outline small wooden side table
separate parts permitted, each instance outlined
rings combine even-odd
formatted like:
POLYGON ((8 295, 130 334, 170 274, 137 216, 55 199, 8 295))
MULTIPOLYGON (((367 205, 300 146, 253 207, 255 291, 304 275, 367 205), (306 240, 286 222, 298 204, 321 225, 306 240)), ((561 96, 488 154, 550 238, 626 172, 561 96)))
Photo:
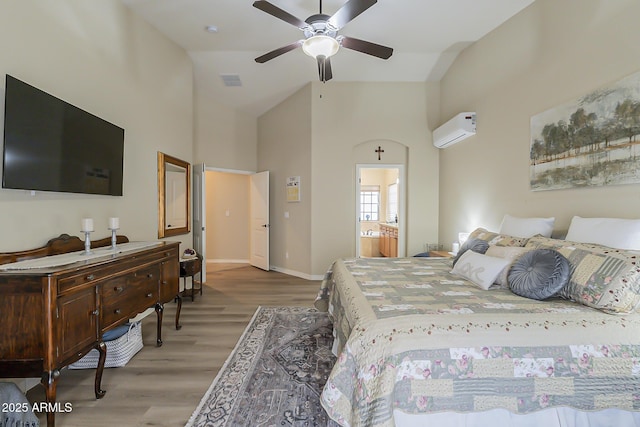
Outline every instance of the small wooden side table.
POLYGON ((200 254, 192 258, 180 258, 180 275, 183 279, 184 288, 183 293, 184 297, 188 295, 186 285, 186 278, 191 276, 191 285, 190 292, 191 300, 194 301, 195 291, 199 290, 201 296, 203 291, 202 286, 202 260, 200 254), (200 274, 200 280, 195 280, 195 275, 200 274))
POLYGON ((453 257, 453 254, 451 252, 445 251, 430 251, 429 254, 430 257, 442 257, 449 258, 453 257))

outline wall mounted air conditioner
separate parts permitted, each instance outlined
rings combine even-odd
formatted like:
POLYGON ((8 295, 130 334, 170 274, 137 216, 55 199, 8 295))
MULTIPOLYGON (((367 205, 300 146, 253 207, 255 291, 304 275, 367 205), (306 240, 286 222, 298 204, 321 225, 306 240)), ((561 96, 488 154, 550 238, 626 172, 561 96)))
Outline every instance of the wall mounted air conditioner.
POLYGON ((464 112, 458 114, 444 124, 433 131, 433 142, 435 147, 440 148, 445 148, 471 136, 475 135, 476 131, 476 112, 464 112))

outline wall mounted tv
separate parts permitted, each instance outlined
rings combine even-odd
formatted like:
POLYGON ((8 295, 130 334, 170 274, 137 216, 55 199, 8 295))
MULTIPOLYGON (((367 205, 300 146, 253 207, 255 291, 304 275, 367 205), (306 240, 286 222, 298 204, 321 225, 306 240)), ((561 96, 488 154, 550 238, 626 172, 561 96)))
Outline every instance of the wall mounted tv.
POLYGON ((6 78, 2 188, 121 196, 123 191, 123 163, 124 133, 123 129, 7 74, 6 78))

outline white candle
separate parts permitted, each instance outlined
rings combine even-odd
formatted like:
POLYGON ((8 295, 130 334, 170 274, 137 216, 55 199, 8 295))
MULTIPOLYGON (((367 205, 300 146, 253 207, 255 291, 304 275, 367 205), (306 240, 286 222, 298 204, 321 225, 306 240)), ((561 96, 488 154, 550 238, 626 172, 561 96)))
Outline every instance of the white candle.
POLYGON ((110 218, 109 219, 109 229, 114 230, 119 229, 119 218, 117 217, 112 217, 110 218))
POLYGON ((82 226, 81 231, 84 232, 90 232, 94 231, 94 227, 93 220, 92 218, 83 218, 82 221, 82 226))

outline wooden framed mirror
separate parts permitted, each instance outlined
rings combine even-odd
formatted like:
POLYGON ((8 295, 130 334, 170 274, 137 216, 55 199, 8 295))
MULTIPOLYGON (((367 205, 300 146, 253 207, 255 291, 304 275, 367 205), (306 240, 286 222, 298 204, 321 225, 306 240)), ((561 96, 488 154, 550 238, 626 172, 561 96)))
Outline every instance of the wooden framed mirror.
POLYGON ((186 234, 190 232, 191 217, 190 198, 191 200, 190 170, 190 164, 184 161, 158 151, 157 165, 158 175, 158 238, 162 238, 182 234, 186 234))

